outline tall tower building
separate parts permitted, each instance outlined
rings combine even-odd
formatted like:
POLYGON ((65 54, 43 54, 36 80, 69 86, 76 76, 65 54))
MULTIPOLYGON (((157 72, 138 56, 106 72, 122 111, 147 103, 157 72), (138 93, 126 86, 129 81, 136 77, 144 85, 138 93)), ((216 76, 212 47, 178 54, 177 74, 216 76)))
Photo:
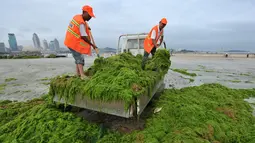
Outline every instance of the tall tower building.
POLYGON ((59 42, 55 37, 54 42, 54 46, 56 51, 59 51, 60 49, 59 42))
POLYGON ((1 42, 0 45, 0 53, 5 53, 6 51, 5 44, 1 42))
POLYGON ((37 34, 35 32, 33 35, 32 41, 33 39, 34 48, 36 48, 40 49, 41 48, 40 41, 40 40, 37 34))
POLYGON ((52 51, 55 51, 55 46, 54 41, 50 41, 49 45, 49 49, 52 51))
POLYGON ((22 51, 23 47, 22 45, 19 45, 18 48, 19 51, 22 51))
POLYGON ((9 40, 8 40, 10 48, 12 51, 18 51, 18 47, 16 38, 14 33, 8 33, 8 36, 9 40))
POLYGON ((44 39, 43 42, 43 46, 44 50, 48 50, 49 48, 49 46, 47 40, 44 39))

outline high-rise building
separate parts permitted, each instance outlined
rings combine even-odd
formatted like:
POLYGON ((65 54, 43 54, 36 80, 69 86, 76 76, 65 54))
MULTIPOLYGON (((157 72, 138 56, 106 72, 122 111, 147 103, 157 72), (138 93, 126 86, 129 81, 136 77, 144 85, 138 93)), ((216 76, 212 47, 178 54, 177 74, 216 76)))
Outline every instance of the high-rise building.
POLYGON ((18 51, 18 47, 17 42, 15 35, 16 34, 11 33, 8 33, 8 36, 9 40, 8 40, 10 48, 12 51, 18 51))
POLYGON ((43 42, 43 46, 44 50, 48 50, 49 48, 49 46, 47 40, 44 39, 43 42))
POLYGON ((11 51, 11 49, 9 48, 7 48, 5 49, 7 53, 10 53, 11 51))
POLYGON ((0 53, 5 53, 6 51, 5 44, 1 42, 0 45, 0 53))
POLYGON ((52 51, 55 51, 55 46, 54 41, 50 41, 49 45, 49 49, 52 51))
POLYGON ((22 45, 19 45, 18 48, 19 51, 22 51, 23 47, 22 45))
POLYGON ((54 46, 56 51, 59 51, 60 49, 59 42, 55 37, 54 42, 54 46))
POLYGON ((34 48, 36 48, 40 49, 41 48, 40 41, 40 40, 37 34, 35 32, 33 35, 32 41, 33 39, 34 48))

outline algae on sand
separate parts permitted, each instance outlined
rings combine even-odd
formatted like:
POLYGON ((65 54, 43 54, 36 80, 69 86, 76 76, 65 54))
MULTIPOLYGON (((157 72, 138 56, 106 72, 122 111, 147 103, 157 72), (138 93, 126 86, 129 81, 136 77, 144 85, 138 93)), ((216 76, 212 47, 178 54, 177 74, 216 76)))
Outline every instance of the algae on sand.
POLYGON ((3 94, 6 86, 8 85, 4 83, 5 84, 0 84, 0 94, 3 94))
POLYGON ((194 77, 197 76, 196 73, 192 73, 186 72, 189 70, 185 69, 172 69, 173 71, 186 75, 194 77))
POLYGON ((138 142, 151 143, 153 142, 158 143, 165 142, 169 143, 176 142, 193 142, 197 143, 214 142, 223 142, 227 143, 240 142, 244 142, 251 143, 255 141, 255 117, 252 116, 252 107, 246 102, 242 100, 251 96, 255 96, 255 89, 231 89, 218 84, 205 84, 197 87, 189 87, 178 90, 174 89, 165 90, 165 91, 157 101, 152 101, 154 108, 159 107, 163 109, 158 113, 153 115, 146 120, 146 128, 142 131, 137 131, 127 135, 121 135, 117 133, 115 135, 111 134, 105 136, 100 142, 109 142, 110 138, 112 142, 138 142))
POLYGON ((16 78, 8 78, 4 80, 6 81, 4 82, 9 82, 17 80, 16 78))
POLYGON ((94 140, 98 138, 99 134, 99 127, 96 126, 85 121, 71 113, 64 113, 46 104, 44 100, 40 99, 36 99, 28 102, 13 103, 9 101, 0 102, 0 118, 1 116, 0 125, 0 142, 16 142, 20 143, 27 142, 35 143, 44 142, 56 142, 60 143, 69 142, 95 142, 94 140))
POLYGON ((163 94, 157 99, 152 100, 152 108, 162 107, 162 110, 156 114, 150 113, 151 116, 146 117, 146 127, 141 131, 135 131, 129 134, 122 134, 118 132, 108 130, 102 134, 99 125, 89 122, 78 117, 73 112, 64 112, 49 104, 43 99, 37 99, 27 102, 18 102, 4 101, 0 102, 0 142, 56 142, 61 143, 68 142, 119 143, 129 143, 133 142, 156 143, 165 142, 169 143, 174 142, 193 142, 197 143, 216 142, 232 143, 237 142, 253 143, 255 140, 255 117, 252 116, 252 109, 250 105, 243 100, 251 96, 255 97, 255 89, 232 89, 216 84, 206 84, 196 87, 189 87, 181 89, 171 89, 165 90, 163 94))
POLYGON ((148 60, 144 71, 141 67, 142 56, 140 55, 134 56, 130 53, 123 53, 112 57, 106 58, 97 58, 94 63, 85 73, 90 76, 90 80, 81 80, 77 77, 72 77, 66 76, 54 78, 51 82, 49 95, 54 96, 56 93, 60 99, 62 98, 68 102, 74 103, 75 95, 80 94, 83 96, 87 96, 93 100, 110 101, 121 100, 125 102, 127 107, 135 101, 135 98, 143 94, 150 95, 153 88, 158 81, 164 77, 168 70, 171 64, 169 51, 164 49, 160 49, 156 51, 154 58, 148 60))

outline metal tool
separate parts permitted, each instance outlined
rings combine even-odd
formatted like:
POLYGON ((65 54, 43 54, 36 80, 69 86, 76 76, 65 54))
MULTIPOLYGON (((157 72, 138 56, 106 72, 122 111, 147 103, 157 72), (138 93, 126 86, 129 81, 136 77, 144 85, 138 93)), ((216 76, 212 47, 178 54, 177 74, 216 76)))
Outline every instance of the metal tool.
MULTIPOLYGON (((89 30, 92 41, 94 45, 96 45, 92 34, 91 31, 92 30, 89 30)), ((98 48, 96 48, 95 51, 97 55, 97 57, 100 57, 98 48)))

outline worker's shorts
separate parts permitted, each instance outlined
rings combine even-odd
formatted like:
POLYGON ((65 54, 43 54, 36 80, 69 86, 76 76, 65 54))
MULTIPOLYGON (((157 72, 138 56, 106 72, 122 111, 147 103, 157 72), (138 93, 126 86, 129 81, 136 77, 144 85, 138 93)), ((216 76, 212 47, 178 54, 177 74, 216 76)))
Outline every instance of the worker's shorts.
POLYGON ((74 50, 70 48, 68 49, 71 51, 72 55, 73 56, 75 60, 75 64, 80 64, 84 65, 84 55, 79 53, 74 50))

